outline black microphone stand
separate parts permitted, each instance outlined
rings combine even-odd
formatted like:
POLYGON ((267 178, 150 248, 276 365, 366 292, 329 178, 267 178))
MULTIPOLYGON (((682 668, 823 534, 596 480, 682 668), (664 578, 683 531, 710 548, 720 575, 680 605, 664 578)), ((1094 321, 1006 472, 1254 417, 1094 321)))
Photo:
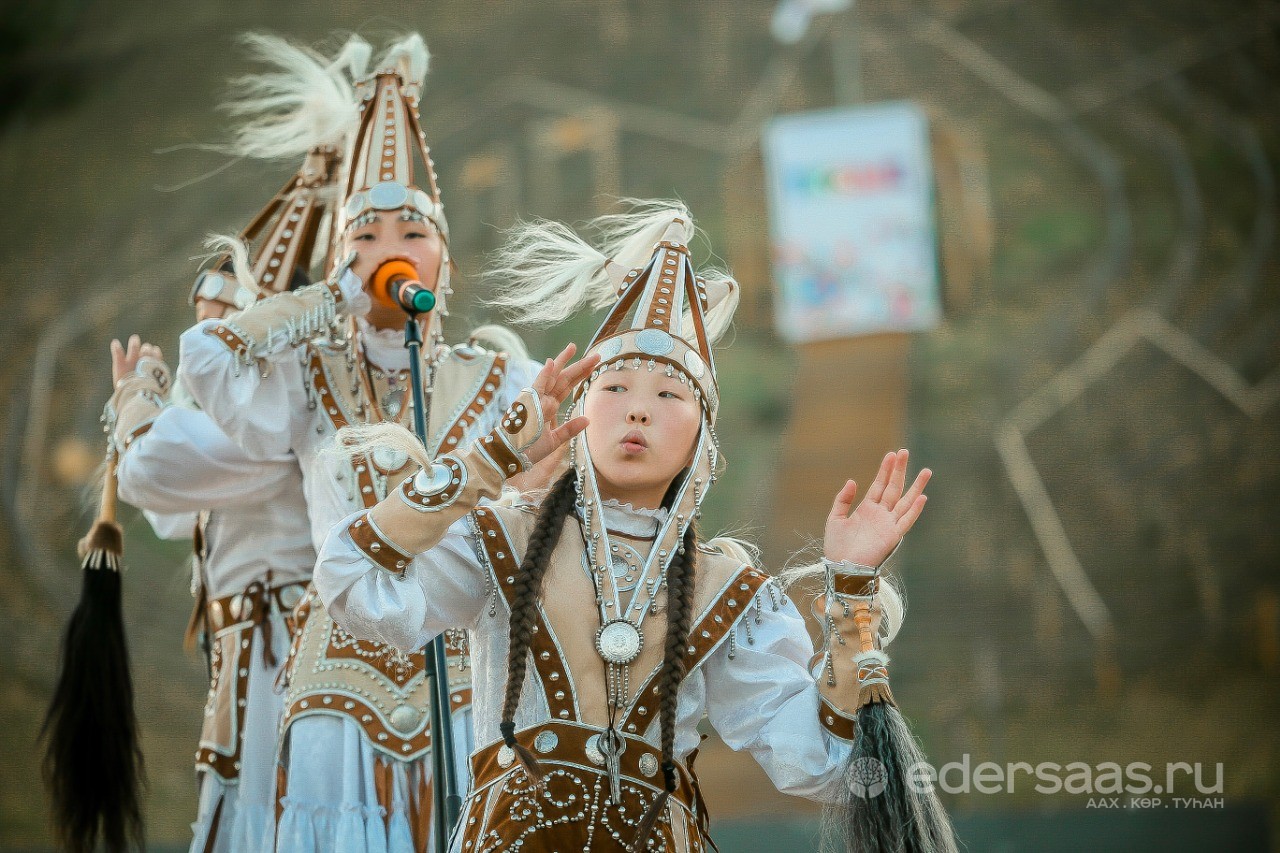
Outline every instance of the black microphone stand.
MULTIPOLYGON (((431 731, 434 810, 433 831, 436 841, 435 850, 439 853, 446 853, 450 834, 459 820, 461 804, 456 768, 445 640, 441 633, 426 646, 426 675, 430 688, 429 710, 431 731)), ((427 406, 423 389, 421 359, 423 340, 416 312, 410 311, 405 327, 405 345, 409 356, 414 432, 423 446, 429 448, 427 433, 427 406)))

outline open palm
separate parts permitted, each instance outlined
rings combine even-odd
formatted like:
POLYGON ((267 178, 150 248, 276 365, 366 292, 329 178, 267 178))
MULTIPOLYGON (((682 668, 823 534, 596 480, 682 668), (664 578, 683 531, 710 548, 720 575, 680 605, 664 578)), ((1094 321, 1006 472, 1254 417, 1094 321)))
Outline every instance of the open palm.
POLYGON ((853 502, 857 493, 857 484, 850 479, 837 495, 825 527, 824 552, 827 559, 877 567, 890 555, 901 539, 911 528, 920 515, 927 499, 923 491, 931 476, 930 469, 922 469, 909 489, 904 493, 909 451, 903 450, 885 455, 874 483, 862 501, 854 509, 853 502))
POLYGON ((570 342, 555 359, 548 359, 534 381, 531 389, 538 394, 545 421, 543 434, 525 451, 530 461, 535 464, 555 453, 587 426, 588 418, 581 416, 572 419, 563 424, 558 424, 558 409, 577 385, 599 364, 599 357, 596 353, 571 364, 572 358, 576 351, 576 345, 570 342))

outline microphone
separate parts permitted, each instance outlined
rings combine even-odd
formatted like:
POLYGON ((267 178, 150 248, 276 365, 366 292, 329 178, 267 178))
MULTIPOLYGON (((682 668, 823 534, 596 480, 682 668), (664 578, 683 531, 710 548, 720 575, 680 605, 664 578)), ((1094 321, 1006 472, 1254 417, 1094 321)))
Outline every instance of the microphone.
POLYGON ((435 307, 436 302, 435 295, 418 280, 415 268, 407 261, 399 259, 391 259, 381 264, 372 276, 371 289, 374 298, 388 307, 397 307, 411 314, 427 313, 435 307))

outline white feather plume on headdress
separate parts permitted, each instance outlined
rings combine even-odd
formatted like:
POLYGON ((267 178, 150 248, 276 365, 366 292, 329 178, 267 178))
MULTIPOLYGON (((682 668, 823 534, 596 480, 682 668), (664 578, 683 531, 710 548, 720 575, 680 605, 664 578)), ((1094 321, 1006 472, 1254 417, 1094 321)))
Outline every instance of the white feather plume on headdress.
MULTIPOLYGON (((688 209, 679 201, 623 199, 630 209, 624 213, 601 216, 588 224, 599 237, 600 250, 593 247, 562 223, 541 220, 519 223, 509 231, 506 243, 494 254, 492 264, 484 275, 497 292, 489 303, 503 309, 512 321, 524 325, 555 325, 582 309, 596 311, 613 305, 617 297, 617 285, 605 268, 609 259, 626 271, 645 264, 675 218, 685 222, 684 241, 690 241, 697 232, 688 209)), ((708 281, 709 306, 705 322, 712 343, 726 331, 738 301, 738 286, 727 273, 711 269, 704 274, 708 281)))
POLYGON ((270 34, 246 33, 240 39, 250 57, 276 69, 242 76, 231 81, 238 93, 221 107, 228 114, 248 120, 235 129, 234 140, 228 147, 229 153, 260 159, 296 159, 318 145, 329 144, 344 148, 357 127, 358 113, 351 80, 365 75, 372 49, 362 38, 352 35, 333 58, 329 59, 312 49, 270 34))
POLYGON ((205 257, 208 261, 218 257, 229 256, 236 281, 245 289, 256 296, 261 294, 261 288, 252 273, 248 245, 237 236, 218 234, 209 234, 203 243, 210 253, 205 257))
POLYGON ((390 45, 377 64, 378 69, 394 68, 400 71, 405 83, 422 85, 429 69, 430 53, 422 37, 417 33, 410 33, 390 45))

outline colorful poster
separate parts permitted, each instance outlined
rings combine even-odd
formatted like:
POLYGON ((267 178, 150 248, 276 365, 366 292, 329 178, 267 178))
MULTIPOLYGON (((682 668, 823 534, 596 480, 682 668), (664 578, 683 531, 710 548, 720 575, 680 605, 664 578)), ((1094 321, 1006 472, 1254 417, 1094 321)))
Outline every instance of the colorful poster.
POLYGON ((789 341, 800 342, 880 332, 920 330, 936 326, 940 316, 937 240, 933 207, 933 186, 926 117, 916 105, 904 101, 779 117, 767 128, 764 142, 776 282, 780 293, 776 305, 778 332, 789 341))

